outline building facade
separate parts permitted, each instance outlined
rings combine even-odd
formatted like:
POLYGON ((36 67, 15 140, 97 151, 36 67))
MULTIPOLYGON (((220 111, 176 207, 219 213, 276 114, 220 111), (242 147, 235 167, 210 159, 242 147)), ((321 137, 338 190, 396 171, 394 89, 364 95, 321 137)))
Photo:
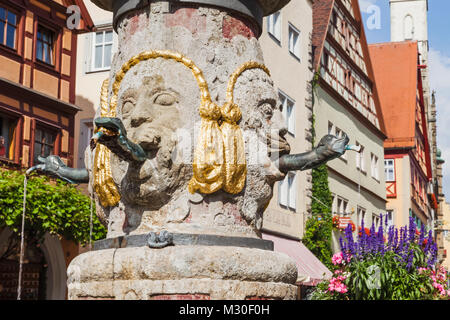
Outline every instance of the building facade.
POLYGON ((85 168, 85 162, 84 155, 87 147, 92 136, 93 128, 93 120, 97 109, 100 103, 100 91, 103 81, 109 77, 111 61, 117 48, 117 34, 113 29, 112 24, 113 14, 96 6, 90 1, 86 1, 85 5, 92 19, 95 26, 95 31, 78 35, 77 62, 76 72, 77 84, 75 100, 76 105, 81 109, 77 114, 75 118, 74 131, 74 139, 76 147, 75 152, 74 167, 79 168, 85 168))
MULTIPOLYGON (((279 95, 279 102, 282 108, 286 123, 287 132, 286 136, 291 148, 291 153, 300 153, 310 151, 312 147, 312 138, 311 134, 312 122, 311 82, 312 78, 311 43, 312 25, 312 1, 307 0, 293 1, 277 13, 265 18, 263 32, 260 40, 263 51, 265 63, 270 71, 279 95)), ((289 173, 284 181, 280 182, 275 186, 273 199, 265 212, 264 221, 264 230, 299 240, 303 237, 303 228, 305 220, 310 209, 311 171, 289 173)))
POLYGON ((386 185, 388 204, 388 211, 394 218, 394 225, 399 226, 408 225, 409 217, 413 217, 420 230, 423 223, 429 231, 433 227, 434 213, 438 206, 434 193, 432 181, 432 173, 431 154, 425 105, 418 46, 417 41, 408 41, 369 45, 375 71, 388 138, 385 142, 385 163, 386 185))
MULTIPOLYGON (((280 108, 282 109, 286 123, 285 127, 287 131, 286 138, 289 143, 292 155, 312 150, 312 128, 313 122, 312 82, 313 76, 312 53, 313 1, 309 0, 292 1, 280 11, 264 19, 263 31, 260 41, 262 47, 265 63, 270 70, 275 87, 278 91, 280 108)), ((298 270, 299 298, 303 297, 306 288, 317 283, 324 278, 324 274, 329 277, 332 273, 301 243, 304 233, 304 228, 311 210, 311 199, 312 179, 311 170, 301 172, 291 172, 287 174, 285 179, 275 185, 273 198, 264 214, 263 231, 263 238, 274 242, 275 250, 283 252, 287 254, 296 261, 298 270)))
MULTIPOLYGON (((77 34, 91 29, 93 25, 82 1, 65 1, 33 0, 29 1, 1 0, 0 6, 0 164, 10 169, 28 168, 38 163, 38 156, 58 155, 69 166, 74 165, 74 118, 79 109, 75 104, 77 34), (75 18, 79 25, 69 25, 67 21, 71 16, 67 9, 71 5, 76 5, 80 9, 75 18)), ((51 299, 64 299, 66 294, 66 267, 78 250, 74 243, 46 235, 43 247, 30 255, 39 256, 44 260, 35 265, 27 264, 23 267, 28 273, 39 276, 39 270, 46 264, 46 293, 43 297, 37 287, 39 281, 26 282, 23 294, 24 299, 46 298, 51 299)), ((3 258, 0 263, 1 272, 14 278, 18 271, 18 262, 3 255, 12 232, 6 228, 0 231, 0 252, 3 258)), ((0 284, 0 298, 5 299, 15 298, 14 293, 17 289, 7 277, 3 277, 0 284)))
MULTIPOLYGON (((347 152, 344 156, 328 163, 329 186, 333 196, 333 204, 332 211, 334 215, 350 218, 358 229, 364 219, 364 225, 370 227, 372 223, 379 224, 381 215, 385 213, 386 203, 385 181, 383 171, 385 129, 382 114, 370 59, 358 2, 351 0, 314 0, 313 10, 314 22, 313 36, 314 58, 314 70, 317 76, 317 83, 314 92, 315 97, 314 112, 316 123, 316 132, 318 137, 328 134, 339 136, 347 135, 350 139, 350 143, 361 148, 361 153, 347 152)), ((334 250, 339 250, 338 240, 339 234, 334 232, 334 250)))

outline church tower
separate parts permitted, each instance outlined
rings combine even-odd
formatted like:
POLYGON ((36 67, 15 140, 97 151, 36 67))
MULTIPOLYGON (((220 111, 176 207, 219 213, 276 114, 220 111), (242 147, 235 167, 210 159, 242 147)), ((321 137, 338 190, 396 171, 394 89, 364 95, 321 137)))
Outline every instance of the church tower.
POLYGON ((419 51, 422 59, 421 63, 426 65, 428 56, 428 26, 427 22, 428 4, 428 0, 390 0, 391 24, 391 41, 394 42, 405 41, 409 40, 418 41, 419 51))
MULTIPOLYGON (((427 16, 428 10, 428 0, 390 0, 391 28, 391 41, 396 42, 412 40, 413 41, 418 41, 418 47, 420 55, 420 65, 428 66, 428 52, 429 48, 428 35, 428 20, 427 16)), ((422 69, 422 77, 425 103, 425 107, 430 120, 434 118, 431 113, 430 107, 431 99, 431 93, 429 85, 429 72, 428 68, 422 69)))

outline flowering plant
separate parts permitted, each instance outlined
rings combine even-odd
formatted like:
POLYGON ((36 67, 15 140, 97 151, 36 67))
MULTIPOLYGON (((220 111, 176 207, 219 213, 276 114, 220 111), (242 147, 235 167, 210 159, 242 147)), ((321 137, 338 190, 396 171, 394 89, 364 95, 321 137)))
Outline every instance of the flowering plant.
POLYGON ((334 229, 339 229, 340 217, 338 215, 334 215, 332 218, 332 225, 334 229))
MULTIPOLYGON (((417 233, 415 222, 411 217, 409 226, 398 229, 392 226, 388 228, 386 240, 382 222, 377 233, 373 224, 368 233, 360 231, 365 230, 363 220, 357 240, 353 236, 352 225, 348 225, 345 231, 345 239, 340 237, 340 246, 342 251, 334 255, 331 260, 334 267, 334 273, 331 279, 324 281, 318 285, 311 298, 321 300, 362 300, 449 299, 450 293, 446 284, 447 279, 444 268, 436 271, 437 247, 431 231, 426 233, 423 224, 419 233, 417 233)), ((387 218, 383 226, 387 227, 387 218)))

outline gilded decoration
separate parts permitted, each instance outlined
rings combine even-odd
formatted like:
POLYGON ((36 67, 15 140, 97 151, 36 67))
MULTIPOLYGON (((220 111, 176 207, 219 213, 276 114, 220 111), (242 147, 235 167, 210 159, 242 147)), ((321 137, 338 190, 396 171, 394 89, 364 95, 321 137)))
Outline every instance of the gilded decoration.
MULTIPOLYGON (((192 61, 181 54, 168 51, 153 50, 140 53, 132 58, 122 66, 121 70, 117 72, 112 88, 112 96, 108 107, 107 97, 109 84, 108 79, 103 83, 101 95, 101 117, 116 117, 117 113, 118 95, 121 83, 128 71, 142 61, 159 58, 174 60, 190 69, 196 80, 201 94, 201 103, 199 109, 199 113, 202 119, 201 128, 194 155, 193 170, 193 176, 188 187, 190 193, 199 192, 205 194, 211 194, 221 190, 231 194, 239 194, 245 186, 247 170, 245 155, 245 147, 242 132, 238 124, 242 117, 241 109, 234 102, 234 90, 237 80, 244 71, 251 69, 263 69, 270 77, 270 72, 264 65, 251 61, 244 64, 235 71, 230 77, 227 89, 227 102, 221 107, 212 102, 207 83, 202 72, 192 61)), ((117 205, 120 200, 120 195, 117 187, 113 181, 110 162, 111 152, 108 148, 102 145, 97 145, 94 161, 94 188, 102 205, 108 207, 117 205)), ((107 130, 103 128, 98 130, 107 130)))

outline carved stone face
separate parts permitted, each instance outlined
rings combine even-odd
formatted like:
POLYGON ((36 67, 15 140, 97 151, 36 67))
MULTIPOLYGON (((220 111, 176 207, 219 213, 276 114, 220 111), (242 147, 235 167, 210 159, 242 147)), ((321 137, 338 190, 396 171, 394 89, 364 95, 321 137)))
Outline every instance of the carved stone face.
POLYGON ((153 208, 159 208, 169 200, 172 192, 181 187, 184 181, 181 171, 184 164, 174 163, 173 158, 174 150, 177 144, 175 131, 182 126, 182 117, 179 108, 179 94, 172 89, 167 88, 163 79, 160 75, 145 77, 141 85, 137 88, 129 88, 123 94, 121 111, 123 123, 127 131, 127 135, 129 139, 143 148, 147 155, 148 160, 141 164, 130 163, 122 182, 122 192, 127 201, 153 208))
MULTIPOLYGON (((156 228, 181 231, 208 232, 251 234, 262 227, 262 215, 273 194, 273 183, 285 177, 275 165, 280 155, 288 153, 290 149, 284 137, 287 132, 276 92, 270 77, 261 69, 246 70, 237 80, 234 91, 234 102, 242 111, 242 118, 238 123, 244 137, 247 168, 246 184, 242 192, 236 195, 226 193, 222 190, 210 195, 189 195, 188 185, 193 175, 192 161, 201 122, 199 108, 201 104, 199 86, 191 71, 182 63, 160 58, 138 63, 124 76, 118 96, 117 116, 121 118, 131 141, 140 145, 147 153, 148 159, 141 165, 127 163, 113 156, 110 161, 113 177, 122 197, 121 204, 130 224, 130 211, 135 217, 142 216, 142 222, 135 218, 131 229, 139 225, 138 232, 144 232, 156 228), (189 151, 191 156, 175 162, 179 150, 190 145, 189 151), (174 212, 183 212, 175 217, 168 217, 174 212), (183 141, 183 147, 180 144, 180 130, 183 141)), ((194 31, 178 25, 179 20, 165 20, 157 13, 143 11, 123 20, 118 26, 119 48, 112 65, 112 76, 134 56, 147 50, 168 50, 181 53, 193 61, 202 72, 208 85, 211 100, 219 106, 226 104, 227 85, 231 75, 243 64, 250 61, 263 62, 262 52, 259 44, 255 38, 238 35, 231 39, 224 33, 223 24, 231 18, 226 13, 209 8, 193 11, 190 21, 199 20, 194 31)), ((121 208, 113 208, 114 215, 121 216, 121 208)))

